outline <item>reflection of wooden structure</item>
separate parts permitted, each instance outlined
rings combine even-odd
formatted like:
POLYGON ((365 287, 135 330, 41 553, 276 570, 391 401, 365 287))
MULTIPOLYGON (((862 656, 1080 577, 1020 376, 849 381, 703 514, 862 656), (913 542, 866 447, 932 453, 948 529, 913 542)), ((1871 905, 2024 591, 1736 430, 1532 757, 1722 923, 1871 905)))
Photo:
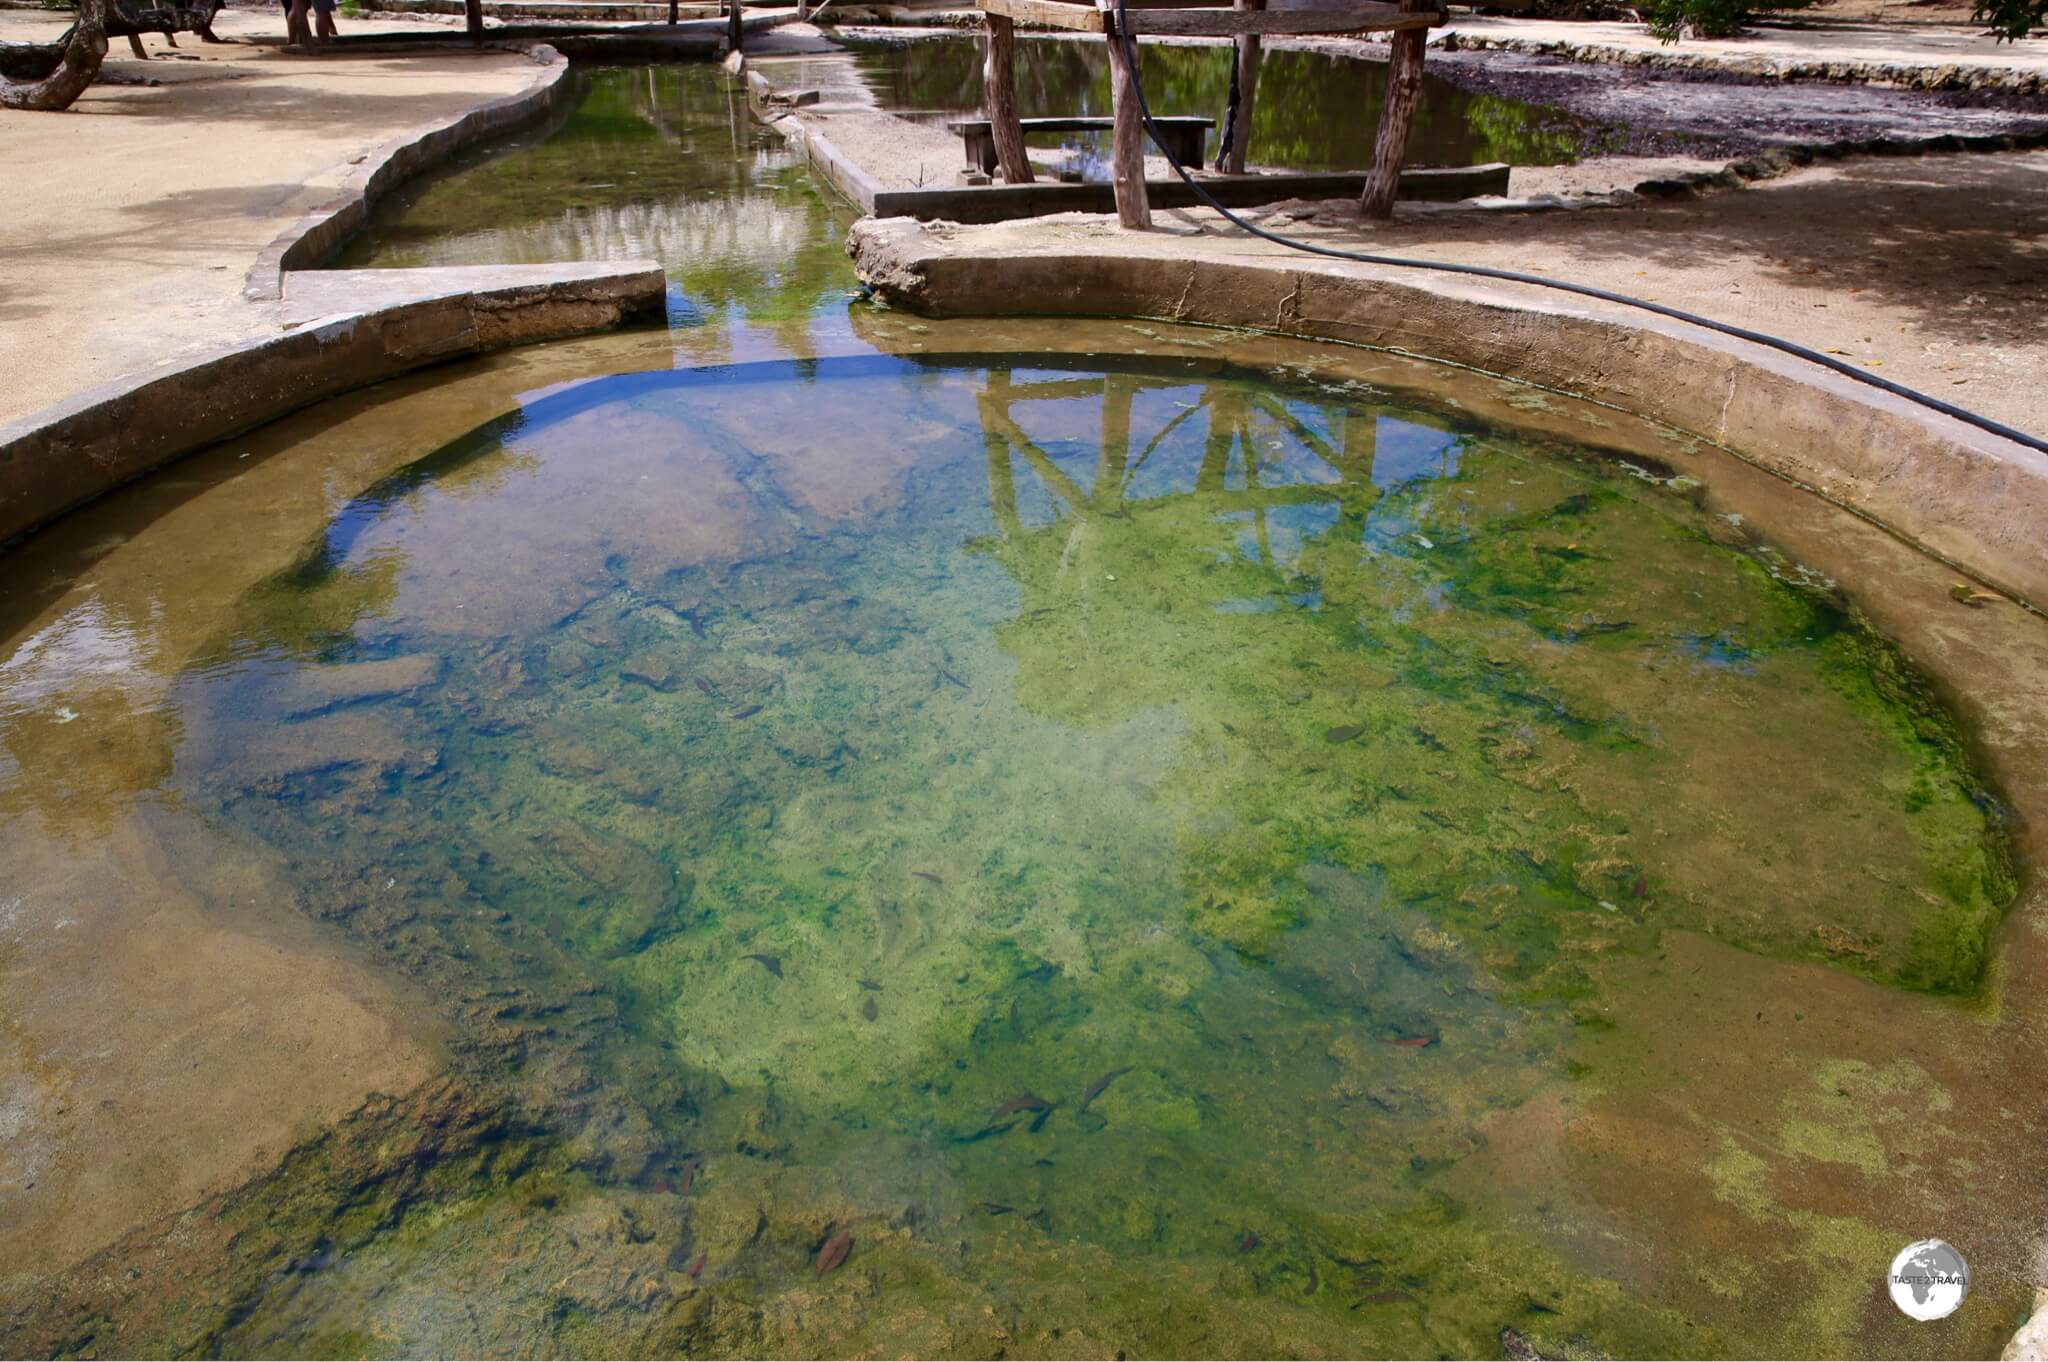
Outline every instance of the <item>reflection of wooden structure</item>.
POLYGON ((1223 534, 1220 513, 1249 513, 1260 566, 1276 567, 1268 541, 1266 513, 1285 506, 1336 503, 1342 510, 1327 538, 1355 559, 1358 540, 1378 493, 1371 480, 1375 440, 1374 412, 1345 404, 1337 422, 1341 434, 1335 447, 1299 420, 1279 398, 1231 383, 1202 383, 1194 403, 1185 404, 1139 447, 1134 449, 1133 410, 1136 394, 1146 390, 1187 391, 1197 379, 1115 374, 1016 381, 1008 371, 992 370, 976 402, 988 465, 992 512, 1006 552, 999 553, 1029 594, 1050 592, 1072 542, 1066 521, 1103 525, 1130 520, 1134 506, 1129 496, 1138 473, 1184 422, 1204 421, 1203 454, 1191 487, 1156 495, 1142 503, 1152 515, 1164 515, 1187 532, 1187 543, 1201 542, 1201 530, 1223 534), (1091 486, 1083 488, 1028 434, 1011 409, 1014 404, 1100 397, 1098 456, 1091 486), (1249 424, 1255 413, 1269 419, 1330 467, 1346 473, 1344 483, 1261 482, 1262 452, 1249 424), (1056 506, 1054 524, 1026 529, 1019 510, 1015 463, 1018 459, 1036 475, 1056 506), (1241 460, 1242 486, 1231 486, 1232 456, 1241 460), (1029 553, 1032 543, 1044 547, 1044 554, 1029 553))
MULTIPOLYGON (((1269 0, 1123 0, 1130 35, 1235 38, 1239 107, 1229 125, 1222 166, 1230 173, 1242 174, 1259 66, 1261 36, 1391 32, 1389 78, 1370 172, 1360 206, 1369 217, 1390 214, 1421 81, 1425 30, 1444 21, 1430 0, 1309 0, 1302 4, 1269 4, 1269 0)), ((1124 226, 1142 229, 1151 225, 1144 178, 1145 134, 1136 94, 1138 76, 1118 29, 1116 0, 977 0, 987 27, 985 90, 999 166, 1007 183, 1031 181, 1017 104, 1014 58, 1016 21, 1105 35, 1110 59, 1113 119, 1113 180, 1119 217, 1124 226)))

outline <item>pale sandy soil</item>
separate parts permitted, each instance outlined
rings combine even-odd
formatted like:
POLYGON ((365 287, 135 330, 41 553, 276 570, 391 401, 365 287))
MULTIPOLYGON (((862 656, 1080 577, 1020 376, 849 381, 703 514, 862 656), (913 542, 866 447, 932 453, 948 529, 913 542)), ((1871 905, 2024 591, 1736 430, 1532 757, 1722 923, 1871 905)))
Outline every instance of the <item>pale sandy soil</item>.
MULTIPOLYGON (((239 42, 209 46, 186 34, 175 52, 146 37, 153 60, 137 63, 119 41, 109 51, 111 76, 160 80, 160 87, 98 83, 66 114, 0 112, 0 334, 0 423, 17 419, 103 381, 176 357, 276 330, 274 310, 242 300, 244 275, 271 240, 329 198, 356 159, 399 134, 523 89, 539 68, 515 52, 305 58, 239 42)), ((0 40, 48 41, 62 28, 61 19, 25 11, 0 10, 0 40)), ((281 24, 267 11, 225 11, 215 27, 222 37, 276 36, 281 24)))
POLYGON ((1407 205, 1392 223, 1365 228, 1342 221, 1341 206, 1280 208, 1266 227, 1310 232, 1369 251, 1498 266, 1612 289, 1803 343, 2033 433, 2048 432, 2048 153, 1859 160, 1807 170, 1703 199, 1542 213, 1450 211, 1407 205))

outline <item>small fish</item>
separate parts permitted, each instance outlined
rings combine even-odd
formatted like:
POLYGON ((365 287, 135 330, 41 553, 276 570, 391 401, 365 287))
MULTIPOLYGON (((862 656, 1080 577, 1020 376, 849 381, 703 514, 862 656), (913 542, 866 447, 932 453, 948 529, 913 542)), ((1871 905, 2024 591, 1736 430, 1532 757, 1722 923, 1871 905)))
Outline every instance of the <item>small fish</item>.
POLYGON ((1363 725, 1344 725, 1326 729, 1323 735, 1326 742, 1333 744, 1340 744, 1348 742, 1358 737, 1365 731, 1363 725))
POLYGON ((684 1270, 686 1275, 693 1280, 699 1277, 706 1263, 706 1253, 699 1252, 684 1270))
POLYGON ((1413 1302, 1416 1298, 1409 1292, 1390 1289, 1372 1293, 1353 1303, 1349 1308, 1354 1311, 1366 1305, 1383 1305, 1408 1302, 1413 1302))
POLYGON ((1256 1233, 1247 1231, 1239 1243, 1236 1250, 1241 1254, 1248 1253, 1259 1247, 1262 1242, 1261 1238, 1256 1233))
POLYGON ((1647 892, 1647 882, 1646 877, 1642 872, 1638 872, 1634 880, 1632 888, 1633 896, 1639 900, 1643 899, 1647 892))
POLYGON ((927 881, 936 886, 943 887, 944 882, 938 875, 928 872, 919 870, 910 872, 916 877, 927 881))
POLYGON ((882 991, 882 985, 870 979, 862 978, 855 981, 862 990, 870 992, 877 992, 882 991))
POLYGON ((1041 1112, 1049 1110, 1053 1104, 1035 1094, 1027 1092, 996 1107, 991 1115, 991 1120, 998 1120, 1002 1117, 1026 1111, 1041 1112))
POLYGON ((1028 1129, 1030 1133, 1038 1133, 1048 1121, 1054 1109, 1054 1105, 1048 1105, 1044 1110, 1040 1111, 1036 1118, 1032 1121, 1028 1129))
POLYGON ((781 957, 762 953, 749 953, 741 958, 757 961, 773 976, 779 979, 783 976, 781 957))
POLYGON ((1006 1122, 992 1123, 969 1135, 954 1138, 956 1143, 965 1144, 976 1143, 988 1138, 1005 1133, 1016 1126, 1017 1121, 1011 1120, 1006 1122))
POLYGON ((1055 1167, 1056 1165, 1054 1161, 1048 1158, 1039 1158, 1034 1161, 1034 1166, 1045 1167, 1055 1167))
POLYGON ((665 1178, 655 1180, 652 1190, 659 1194, 669 1194, 674 1190, 669 1180, 665 1178))
POLYGON ((1076 1113, 1082 1112, 1116 1079, 1132 1071, 1131 1066, 1125 1066, 1110 1071, 1097 1079, 1086 1089, 1076 1108, 1076 1113))
POLYGON ((1381 1043, 1404 1048, 1426 1048, 1440 1043, 1440 1036, 1435 1033, 1420 1034, 1381 1038, 1381 1043))
POLYGON ((817 1275, 822 1276, 836 1268, 846 1260, 853 1242, 849 1231, 841 1230, 829 1238, 820 1250, 816 1260, 817 1275))
POLYGON ((940 668, 937 674, 940 679, 949 682, 962 689, 972 689, 966 683, 946 669, 940 668))
POLYGON ((2004 598, 1994 593, 1977 590, 1965 583, 1955 583, 1950 589, 1950 597, 1960 603, 1977 608, 1986 604, 2003 602, 2004 598))
POLYGON ((702 1158, 692 1157, 685 1163, 678 1176, 677 1192, 687 1194, 691 1189, 698 1174, 703 1166, 702 1158))
POLYGON ((864 999, 861 1010, 862 1016, 871 1023, 877 1020, 879 1012, 878 1005, 874 997, 870 996, 864 999))
POLYGON ((746 719, 761 712, 763 706, 755 704, 743 708, 731 714, 729 718, 734 721, 746 719))
POLYGON ((712 686, 705 678, 699 676, 692 678, 694 684, 706 697, 715 697, 716 692, 712 686))
POLYGON ((1013 1213, 1014 1207, 991 1202, 980 1203, 983 1210, 992 1217, 1013 1213))

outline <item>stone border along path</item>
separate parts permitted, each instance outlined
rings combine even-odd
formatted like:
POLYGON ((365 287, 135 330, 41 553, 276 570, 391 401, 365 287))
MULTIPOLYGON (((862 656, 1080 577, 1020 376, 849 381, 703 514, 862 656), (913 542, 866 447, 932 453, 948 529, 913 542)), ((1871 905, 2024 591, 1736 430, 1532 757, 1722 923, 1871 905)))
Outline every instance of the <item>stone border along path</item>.
POLYGON ((2027 95, 2048 94, 2048 43, 2036 38, 2006 45, 1966 30, 1903 31, 1874 26, 1809 29, 1756 26, 1739 38, 1661 44, 1637 25, 1617 23, 1561 23, 1471 16, 1456 20, 1430 42, 1448 50, 1499 50, 1593 64, 1615 64, 1783 81, 1800 80, 1889 85, 1925 91, 1965 90, 2027 95), (1809 47, 1840 47, 1866 45, 1872 54, 1846 57, 1803 51, 1809 47))

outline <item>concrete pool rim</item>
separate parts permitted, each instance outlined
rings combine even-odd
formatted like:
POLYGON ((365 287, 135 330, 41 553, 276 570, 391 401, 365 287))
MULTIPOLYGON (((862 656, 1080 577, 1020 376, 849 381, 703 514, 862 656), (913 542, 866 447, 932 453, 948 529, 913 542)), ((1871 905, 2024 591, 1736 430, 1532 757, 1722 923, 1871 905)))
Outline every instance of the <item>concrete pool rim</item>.
POLYGON ((885 301, 931 317, 1022 315, 1147 319, 1257 330, 1379 349, 1495 374, 1639 415, 1691 434, 1886 529, 1916 548, 2037 611, 2048 599, 2048 454, 1781 352, 1662 316, 1540 289, 1405 268, 1245 251, 1243 241, 1211 234, 1121 234, 1113 250, 1043 232, 983 233, 896 219, 856 223, 847 242, 863 280, 885 301))

